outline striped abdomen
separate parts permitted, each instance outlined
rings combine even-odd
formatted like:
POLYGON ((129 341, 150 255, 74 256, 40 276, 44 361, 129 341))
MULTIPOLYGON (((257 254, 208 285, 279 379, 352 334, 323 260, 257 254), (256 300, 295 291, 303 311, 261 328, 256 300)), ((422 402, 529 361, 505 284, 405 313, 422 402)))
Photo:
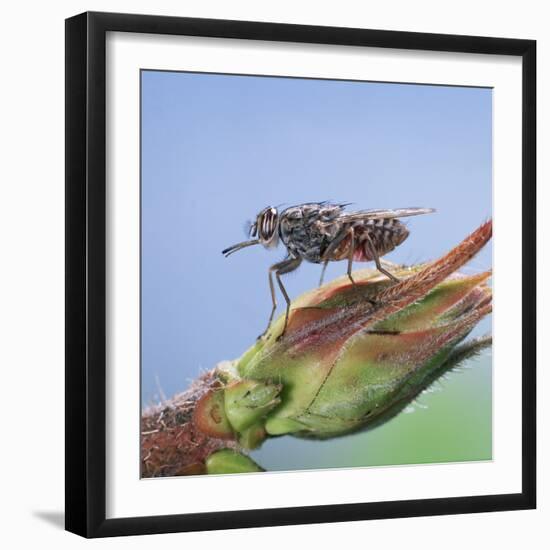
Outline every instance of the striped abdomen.
MULTIPOLYGON (((393 219, 368 220, 350 225, 354 230, 354 244, 353 261, 371 261, 374 259, 370 250, 369 243, 369 238, 379 257, 383 256, 391 251, 403 242, 408 237, 409 232, 405 225, 397 219, 393 219)), ((335 251, 331 259, 337 261, 349 258, 349 248, 351 244, 351 234, 342 241, 335 251)))

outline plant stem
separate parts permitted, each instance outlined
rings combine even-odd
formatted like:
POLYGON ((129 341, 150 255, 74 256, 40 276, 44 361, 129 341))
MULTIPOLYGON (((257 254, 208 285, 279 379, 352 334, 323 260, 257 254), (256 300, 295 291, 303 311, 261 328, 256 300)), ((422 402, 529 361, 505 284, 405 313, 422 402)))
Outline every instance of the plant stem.
POLYGON ((193 383, 189 389, 158 405, 144 410, 141 419, 141 477, 158 477, 205 474, 205 460, 212 453, 223 448, 238 448, 235 439, 221 439, 208 436, 197 429, 192 421, 193 412, 198 401, 202 395, 220 384, 213 370, 204 374, 193 383))

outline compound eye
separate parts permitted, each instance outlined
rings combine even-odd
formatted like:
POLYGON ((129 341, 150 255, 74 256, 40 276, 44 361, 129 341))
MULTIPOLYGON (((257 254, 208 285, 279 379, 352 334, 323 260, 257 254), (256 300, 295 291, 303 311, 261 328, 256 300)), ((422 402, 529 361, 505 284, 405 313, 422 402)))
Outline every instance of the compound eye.
POLYGON ((258 221, 259 233, 260 238, 265 241, 269 241, 273 236, 275 232, 277 224, 277 219, 278 217, 276 209, 272 208, 268 208, 263 212, 258 221))

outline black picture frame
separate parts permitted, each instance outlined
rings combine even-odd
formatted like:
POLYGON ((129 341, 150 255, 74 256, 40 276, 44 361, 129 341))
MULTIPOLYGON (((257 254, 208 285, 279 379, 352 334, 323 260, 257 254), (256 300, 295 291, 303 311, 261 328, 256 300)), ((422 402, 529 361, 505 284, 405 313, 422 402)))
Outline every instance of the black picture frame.
POLYGON ((527 509, 536 507, 536 143, 536 42, 532 40, 434 34, 205 19, 88 12, 66 19, 66 424, 66 530, 87 537, 97 537, 330 522, 527 509), (522 59, 523 81, 522 160, 522 259, 522 492, 511 494, 269 509, 106 519, 106 441, 106 182, 105 40, 107 31, 212 37, 339 45, 346 45, 518 56, 522 59))

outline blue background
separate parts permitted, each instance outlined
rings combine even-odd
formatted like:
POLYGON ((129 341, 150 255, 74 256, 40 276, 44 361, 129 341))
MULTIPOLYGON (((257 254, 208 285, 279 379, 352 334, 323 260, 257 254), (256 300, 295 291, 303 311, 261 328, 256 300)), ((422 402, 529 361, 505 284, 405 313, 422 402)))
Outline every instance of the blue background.
MULTIPOLYGON (((353 202, 352 209, 423 206, 436 208, 438 213, 406 219, 412 235, 386 259, 409 263, 437 258, 491 215, 492 179, 492 93, 490 89, 149 71, 142 71, 142 406, 158 401, 160 387, 167 397, 182 390, 203 370, 212 368, 219 360, 238 358, 264 328, 271 308, 267 277, 267 267, 286 256, 281 246, 274 252, 258 246, 245 249, 226 259, 220 250, 246 238, 243 227, 263 206, 326 200, 353 202)), ((298 271, 284 278, 291 298, 317 285, 320 270, 319 265, 303 264, 298 271)), ((490 245, 466 269, 475 272, 491 267, 490 245)), ((330 264, 326 280, 346 272, 344 263, 330 264)), ((479 332, 490 331, 490 321, 485 319, 479 332)), ((370 264, 356 264, 357 269, 370 264)))

